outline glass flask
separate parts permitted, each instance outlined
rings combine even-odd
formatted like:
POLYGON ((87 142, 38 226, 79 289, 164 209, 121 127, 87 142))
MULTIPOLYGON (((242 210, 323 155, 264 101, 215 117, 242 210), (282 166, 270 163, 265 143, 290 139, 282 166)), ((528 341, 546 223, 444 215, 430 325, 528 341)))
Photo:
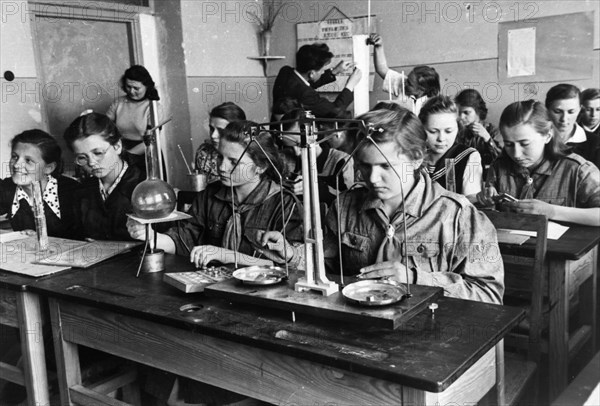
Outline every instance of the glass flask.
POLYGON ((149 220, 163 218, 169 216, 174 210, 176 206, 176 196, 172 187, 166 182, 160 179, 159 172, 160 173, 159 153, 156 140, 156 130, 149 134, 144 136, 144 141, 146 145, 146 151, 145 155, 146 159, 147 179, 136 186, 131 197, 134 215, 140 218, 149 220))

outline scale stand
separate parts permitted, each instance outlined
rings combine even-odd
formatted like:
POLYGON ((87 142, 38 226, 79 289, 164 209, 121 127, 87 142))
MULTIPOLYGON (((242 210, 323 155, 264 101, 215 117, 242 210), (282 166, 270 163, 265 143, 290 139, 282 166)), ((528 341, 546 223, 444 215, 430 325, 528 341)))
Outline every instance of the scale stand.
POLYGON ((305 248, 306 276, 299 279, 294 287, 296 292, 317 291, 328 297, 339 291, 338 283, 327 280, 324 261, 323 236, 319 204, 318 179, 316 156, 316 148, 317 142, 315 118, 310 112, 305 112, 304 129, 301 135, 301 155, 304 193, 303 198, 304 212, 303 225, 305 248))

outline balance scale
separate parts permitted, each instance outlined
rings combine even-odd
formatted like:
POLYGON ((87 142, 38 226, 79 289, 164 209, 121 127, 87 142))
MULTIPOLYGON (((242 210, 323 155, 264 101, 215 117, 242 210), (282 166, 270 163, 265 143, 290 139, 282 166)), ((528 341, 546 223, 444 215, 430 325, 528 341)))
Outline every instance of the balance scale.
MULTIPOLYGON (((373 282, 372 294, 367 294, 361 305, 343 296, 338 283, 327 278, 324 261, 323 236, 319 204, 318 179, 316 160, 316 145, 331 138, 338 129, 317 132, 315 117, 307 112, 304 117, 297 120, 285 121, 261 124, 252 129, 251 142, 258 143, 254 136, 263 131, 282 134, 283 124, 299 122, 301 131, 285 133, 300 135, 300 141, 304 193, 303 198, 304 209, 303 218, 306 272, 289 270, 286 263, 286 278, 280 283, 271 285, 255 284, 244 284, 233 278, 205 287, 204 291, 210 296, 223 298, 233 302, 238 302, 284 310, 292 312, 295 319, 295 313, 304 314, 345 322, 359 323, 384 328, 395 329, 425 308, 443 294, 442 288, 417 285, 402 285, 408 294, 399 302, 385 306, 377 306, 381 291, 390 285, 384 282, 373 282), (316 141, 319 134, 331 134, 320 141, 316 141), (280 131, 272 130, 278 126, 280 131)), ((319 122, 333 122, 357 125, 359 130, 366 131, 364 123, 354 120, 318 119, 319 122)), ((339 283, 344 284, 343 270, 340 269, 339 283)), ((369 281, 364 281, 345 286, 348 288, 369 281)))

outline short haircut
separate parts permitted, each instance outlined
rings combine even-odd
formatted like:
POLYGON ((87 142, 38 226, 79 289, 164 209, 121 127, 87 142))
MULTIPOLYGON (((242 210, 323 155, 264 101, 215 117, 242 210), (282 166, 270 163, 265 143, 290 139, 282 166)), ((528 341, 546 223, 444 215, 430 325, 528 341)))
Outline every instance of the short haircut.
POLYGON ((285 114, 290 111, 295 109, 302 108, 298 100, 292 97, 286 96, 274 102, 273 111, 280 112, 281 114, 285 114))
POLYGON ((450 113, 454 114, 458 117, 458 110, 456 105, 449 96, 437 96, 427 100, 427 101, 422 107, 419 114, 419 118, 424 125, 428 122, 427 121, 431 115, 445 113, 450 113))
POLYGON ((242 110, 239 106, 232 102, 225 102, 215 107, 210 111, 209 116, 215 118, 220 118, 225 120, 229 122, 229 123, 237 121, 246 120, 246 115, 243 109, 242 110))
MULTIPOLYGON (((541 102, 533 100, 528 100, 513 103, 507 106, 501 114, 499 126, 500 131, 503 135, 507 128, 511 128, 520 125, 530 125, 539 135, 546 135, 552 131, 553 126, 546 108, 541 102)), ((554 135, 544 148, 544 156, 549 159, 554 160, 560 159, 568 154, 568 147, 561 141, 560 137, 554 135)))
POLYGON ((578 87, 570 84, 563 84, 565 83, 556 85, 549 89, 546 95, 545 104, 546 108, 550 109, 555 101, 560 100, 571 99, 575 98, 579 99, 580 95, 580 91, 578 87))
POLYGON ((404 109, 400 104, 390 101, 381 101, 376 104, 375 105, 372 110, 376 110, 383 109, 395 111, 400 111, 404 109))
POLYGON ((61 160, 62 151, 56 139, 46 132, 39 129, 31 129, 23 132, 15 136, 10 143, 12 149, 18 144, 30 144, 35 146, 40 150, 42 158, 46 164, 56 163, 56 167, 52 173, 53 175, 61 173, 62 167, 62 158, 61 160))
POLYGON ((147 88, 146 91, 145 98, 152 100, 160 100, 158 93, 156 89, 155 84, 150 74, 144 66, 138 65, 134 65, 127 69, 121 79, 121 87, 124 92, 127 92, 126 87, 126 79, 139 82, 143 84, 147 88))
POLYGON ((432 67, 423 65, 415 66, 411 72, 413 73, 416 79, 417 90, 419 90, 424 95, 428 97, 433 97, 439 95, 441 91, 440 80, 439 75, 436 70, 432 67))
POLYGON ((301 73, 306 73, 311 70, 320 70, 327 64, 330 62, 334 55, 329 51, 329 47, 325 44, 313 43, 315 44, 306 45, 302 46, 297 52, 296 57, 296 70, 301 73))
MULTIPOLYGON (((375 130, 371 136, 374 141, 378 143, 384 143, 393 142, 400 151, 411 159, 415 160, 424 159, 426 148, 426 141, 427 137, 423 125, 413 113, 406 109, 398 110, 381 109, 377 110, 372 110, 358 117, 357 120, 362 120, 367 126, 371 127, 375 130)), ((365 134, 360 134, 357 141, 360 142, 365 139, 365 134)))
POLYGON ((461 106, 466 107, 470 107, 474 109, 480 120, 485 120, 488 114, 488 110, 486 104, 481 95, 477 90, 473 89, 465 89, 458 94, 455 98, 455 103, 461 106))
POLYGON ((81 116, 74 120, 65 131, 64 138, 69 148, 73 151, 73 145, 75 141, 83 139, 93 135, 98 135, 100 136, 111 145, 116 145, 121 138, 121 134, 112 120, 103 114, 93 112, 81 116))
POLYGON ((587 101, 598 99, 600 98, 600 89, 596 88, 588 88, 581 92, 580 97, 581 104, 582 104, 587 101))
POLYGON ((245 148, 247 147, 246 152, 250 157, 256 166, 266 169, 263 175, 274 181, 279 182, 278 171, 283 177, 285 169, 282 158, 271 134, 265 131, 260 131, 256 134, 254 140, 257 142, 251 142, 251 132, 258 129, 258 124, 251 121, 237 121, 229 123, 226 128, 220 131, 221 139, 230 142, 239 144, 245 148), (257 144, 260 144, 260 148, 257 144))

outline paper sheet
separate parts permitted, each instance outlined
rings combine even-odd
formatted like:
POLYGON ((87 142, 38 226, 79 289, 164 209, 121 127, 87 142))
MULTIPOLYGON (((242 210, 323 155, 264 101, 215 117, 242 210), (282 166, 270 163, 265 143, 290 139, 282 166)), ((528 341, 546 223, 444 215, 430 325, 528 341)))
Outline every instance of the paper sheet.
POLYGON ((24 239, 30 237, 26 234, 18 231, 11 231, 13 232, 0 233, 0 243, 7 243, 13 241, 24 239))
POLYGON ((535 75, 536 67, 536 62, 535 58, 536 54, 536 28, 533 27, 518 29, 508 30, 507 57, 507 77, 526 76, 535 75))
POLYGON ((60 252, 60 245, 66 242, 78 245, 86 244, 85 242, 73 241, 56 238, 49 238, 49 247, 48 251, 43 253, 38 250, 38 244, 37 237, 33 236, 28 236, 19 232, 12 232, 14 233, 3 234, 0 246, 0 269, 28 276, 37 277, 51 274, 71 268, 68 266, 60 266, 45 264, 38 264, 37 261, 41 259, 46 255, 55 255, 60 252))
MULTIPOLYGON (((547 238, 551 240, 558 240, 569 228, 569 227, 561 225, 555 222, 549 221, 548 224, 547 234, 547 238)), ((531 231, 513 230, 506 230, 502 229, 502 231, 507 232, 513 234, 531 237, 535 237, 536 233, 531 231)))
MULTIPOLYGON (((27 238, 18 238, 0 243, 0 269, 34 277, 44 276, 74 267, 86 268, 141 244, 141 242, 131 241, 124 242, 116 241, 97 241, 91 242, 70 240, 53 237, 49 237, 48 251, 39 251, 37 237, 24 236, 27 238)), ((8 233, 16 237, 24 235, 20 233, 8 233)))
POLYGON ((362 74, 361 81, 354 87, 354 117, 358 116, 369 111, 369 74, 370 48, 366 43, 368 35, 353 35, 353 50, 354 62, 357 68, 361 70, 362 74))

